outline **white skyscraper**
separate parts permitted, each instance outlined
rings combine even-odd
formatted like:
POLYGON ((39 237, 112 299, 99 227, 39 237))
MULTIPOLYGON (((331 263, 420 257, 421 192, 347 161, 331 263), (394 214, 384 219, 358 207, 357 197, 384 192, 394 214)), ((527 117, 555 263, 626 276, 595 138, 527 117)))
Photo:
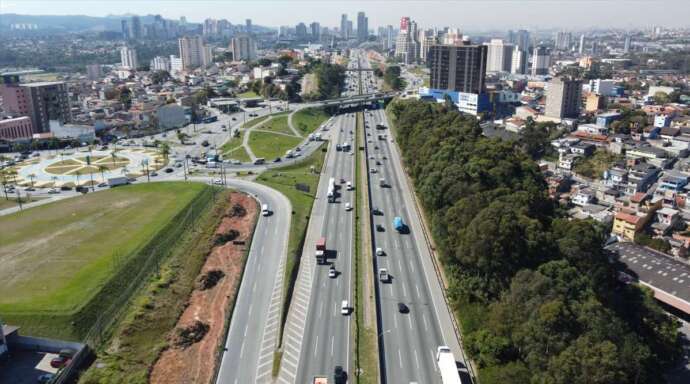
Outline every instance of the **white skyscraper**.
POLYGON ((511 68, 510 72, 514 74, 525 74, 527 65, 527 57, 528 55, 526 50, 519 46, 515 46, 512 55, 512 59, 511 68))
POLYGON ((502 39, 492 39, 490 43, 485 43, 488 47, 487 68, 487 72, 509 72, 511 68, 514 45, 504 43, 502 39))
POLYGON ((156 56, 151 60, 150 65, 150 70, 153 71, 165 71, 170 72, 170 59, 165 57, 160 56, 156 56))
POLYGON ((121 48, 120 52, 121 56, 121 67, 128 69, 136 69, 138 66, 138 61, 136 51, 135 49, 125 46, 121 48))
POLYGON ((252 37, 248 35, 241 35, 235 37, 231 40, 229 48, 233 55, 233 60, 252 60, 256 58, 256 43, 252 37))
POLYGON ((205 66, 208 62, 206 57, 206 48, 203 43, 203 39, 199 36, 193 37, 185 37, 178 39, 180 57, 182 61, 184 70, 188 70, 197 68, 201 66, 205 66))
POLYGON ((183 71, 184 67, 183 68, 183 63, 181 58, 173 55, 170 55, 170 73, 173 74, 183 71))
POLYGON ((583 54, 584 53, 585 41, 585 35, 583 34, 581 34, 579 42, 579 48, 578 50, 579 54, 583 54))

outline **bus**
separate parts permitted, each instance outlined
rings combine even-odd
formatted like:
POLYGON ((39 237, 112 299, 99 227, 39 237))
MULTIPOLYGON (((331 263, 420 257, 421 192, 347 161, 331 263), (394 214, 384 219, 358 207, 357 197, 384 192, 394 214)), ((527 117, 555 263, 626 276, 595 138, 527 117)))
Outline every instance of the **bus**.
POLYGON ((211 116, 203 118, 202 122, 205 123, 210 123, 218 121, 218 117, 216 116, 211 116))
POLYGON ((330 203, 335 202, 335 178, 330 178, 329 181, 327 194, 328 200, 330 203))

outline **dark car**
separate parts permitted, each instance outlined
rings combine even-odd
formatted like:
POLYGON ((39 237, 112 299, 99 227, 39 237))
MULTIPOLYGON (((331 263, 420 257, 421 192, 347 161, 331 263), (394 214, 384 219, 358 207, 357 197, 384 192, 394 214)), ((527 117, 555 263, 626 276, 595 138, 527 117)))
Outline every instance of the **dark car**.
POLYGON ((37 383, 41 384, 45 384, 50 382, 55 376, 53 373, 48 373, 40 375, 37 379, 37 383))
POLYGON ((153 172, 149 174, 151 175, 149 176, 153 177, 158 176, 158 173, 157 172, 153 172))
POLYGON ((376 224, 376 229, 378 232, 382 232, 385 231, 384 227, 380 224, 376 224))
POLYGON ((208 141, 204 140, 201 144, 202 146, 207 147, 211 144, 208 141))
POLYGON ((64 191, 67 191, 72 190, 72 187, 68 186, 61 186, 60 189, 64 191))
POLYGON ((172 173, 174 170, 171 168, 166 168, 165 171, 167 173, 172 173))
POLYGON ((50 366, 53 368, 58 368, 56 369, 62 368, 68 364, 69 364, 70 360, 71 360, 70 357, 64 356, 60 356, 53 358, 50 362, 50 366))
POLYGON ((399 302, 398 305, 398 311, 401 313, 408 313, 409 311, 409 309, 405 303, 399 302))
POLYGON ((337 384, 345 384, 347 380, 347 374, 342 367, 343 366, 335 366, 334 371, 334 382, 337 384))
POLYGON ((382 215, 382 211, 375 207, 373 208, 372 209, 372 214, 375 215, 382 215))
POLYGON ((275 163, 281 162, 283 160, 279 157, 275 159, 272 161, 275 163))

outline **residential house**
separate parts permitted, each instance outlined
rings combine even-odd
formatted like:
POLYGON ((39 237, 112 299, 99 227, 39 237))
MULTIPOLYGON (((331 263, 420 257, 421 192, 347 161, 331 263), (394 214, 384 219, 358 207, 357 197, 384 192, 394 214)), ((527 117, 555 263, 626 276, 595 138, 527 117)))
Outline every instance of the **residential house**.
POLYGON ((593 154, 596 148, 593 144, 583 143, 582 142, 574 145, 570 147, 570 149, 571 153, 581 155, 587 157, 593 154))
POLYGON ((587 189, 585 189, 578 191, 572 198, 572 203, 576 205, 583 206, 594 202, 595 200, 595 195, 591 191, 587 189))
POLYGON ((588 133, 586 134, 595 135, 604 135, 608 134, 608 129, 607 127, 603 125, 593 124, 580 124, 577 128, 578 131, 588 133))
POLYGON ((638 192, 646 192, 651 185, 656 181, 661 170, 656 166, 644 162, 633 165, 628 171, 628 183, 624 193, 632 195, 638 192))
POLYGON ((657 222, 653 223, 652 226, 655 232, 655 234, 661 236, 667 234, 676 225, 680 218, 679 211, 674 209, 664 207, 657 210, 656 213, 657 222))
POLYGON ((579 156, 572 154, 567 154, 559 156, 559 160, 558 167, 562 169, 570 171, 572 168, 576 160, 579 156))
POLYGON ((621 113, 612 111, 597 115, 596 120, 596 125, 602 126, 608 128, 611 123, 621 118, 621 113))
POLYGON ((645 224, 643 218, 643 217, 627 213, 620 211, 614 216, 614 220, 612 232, 615 235, 631 241, 634 240, 636 234, 640 232, 645 224))

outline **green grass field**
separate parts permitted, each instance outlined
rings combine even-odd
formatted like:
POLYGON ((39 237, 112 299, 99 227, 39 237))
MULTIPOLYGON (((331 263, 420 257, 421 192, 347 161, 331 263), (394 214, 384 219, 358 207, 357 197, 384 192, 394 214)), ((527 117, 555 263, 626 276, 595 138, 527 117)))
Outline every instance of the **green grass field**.
POLYGON ((250 162, 251 160, 250 156, 249 155, 244 147, 237 147, 237 148, 231 151, 224 154, 224 157, 230 159, 238 160, 242 162, 250 162))
POLYGON ((263 115, 265 116, 258 117, 247 121, 241 125, 241 128, 248 128, 258 124, 264 121, 270 117, 270 115, 263 115))
POLYGON ((244 132, 239 131, 239 136, 235 137, 234 136, 232 137, 221 146, 221 151, 224 153, 229 152, 233 150, 242 144, 244 132))
POLYGON ((252 91, 248 91, 246 92, 245 92, 238 94, 237 95, 238 98, 253 98, 260 97, 260 95, 252 91))
MULTIPOLYGON (((13 207, 18 206, 16 194, 8 194, 9 199, 5 199, 4 194, 0 195, 0 196, 0 210, 1 210, 13 207)), ((43 197, 39 197, 31 196, 30 200, 24 195, 22 195, 21 200, 21 204, 26 204, 32 202, 34 202, 45 199, 43 197)))
POLYGON ((268 162, 278 157, 281 157, 285 155, 286 151, 295 147, 302 142, 302 138, 263 132, 252 132, 249 139, 249 146, 256 157, 265 158, 268 162))
POLYGON ((293 124, 297 130, 301 132, 303 135, 307 135, 313 132, 325 121, 331 116, 325 112, 323 108, 306 108, 308 109, 303 109, 297 112, 293 115, 293 124))
POLYGON ((0 271, 0 311, 6 321, 25 327, 26 332, 51 336, 75 337, 71 330, 56 330, 50 326, 34 324, 32 318, 56 316, 64 319, 76 313, 94 298, 113 276, 157 235, 182 210, 208 187, 202 184, 186 183, 151 183, 126 186, 64 200, 0 217, 0 262, 3 266, 0 271))
POLYGON ((275 117, 255 127, 254 129, 258 129, 267 131, 276 132, 282 133, 290 135, 294 135, 294 132, 289 128, 288 123, 288 115, 283 115, 281 116, 275 117))

